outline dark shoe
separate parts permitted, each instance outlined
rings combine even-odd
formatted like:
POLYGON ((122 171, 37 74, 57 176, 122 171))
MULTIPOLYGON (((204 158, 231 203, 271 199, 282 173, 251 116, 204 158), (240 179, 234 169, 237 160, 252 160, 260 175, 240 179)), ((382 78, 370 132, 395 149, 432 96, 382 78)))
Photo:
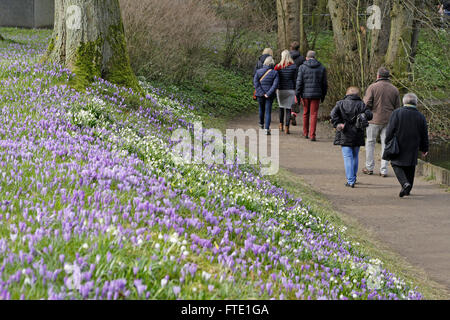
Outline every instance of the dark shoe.
POLYGON ((259 127, 262 129, 264 129, 264 124, 259 124, 259 127))
POLYGON ((305 139, 309 139, 309 136, 304 136, 305 139))
POLYGON ((384 174, 380 173, 380 175, 379 173, 380 177, 381 177, 385 178, 389 176, 386 174, 384 174))
POLYGON ((405 196, 411 195, 410 194, 412 187, 409 183, 406 183, 403 187, 399 195, 400 198, 403 198, 405 196))
POLYGON ((271 133, 270 129, 265 129, 265 133, 267 136, 271 135, 271 133))
POLYGON ((366 168, 365 167, 362 171, 364 174, 369 175, 373 175, 373 171, 370 171, 366 168))
POLYGON ((289 135, 290 134, 289 127, 290 126, 285 126, 285 134, 289 135))
POLYGON ((355 185, 354 184, 352 185, 347 182, 345 185, 347 187, 351 188, 355 188, 355 185))
POLYGON ((312 143, 313 142, 316 142, 317 141, 315 137, 313 138, 311 138, 312 143))

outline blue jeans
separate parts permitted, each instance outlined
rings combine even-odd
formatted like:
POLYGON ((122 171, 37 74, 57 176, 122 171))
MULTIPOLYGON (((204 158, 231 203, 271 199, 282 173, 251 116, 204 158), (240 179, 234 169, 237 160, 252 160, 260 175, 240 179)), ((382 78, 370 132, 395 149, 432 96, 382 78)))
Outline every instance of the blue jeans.
POLYGON ((346 174, 348 184, 353 185, 356 183, 357 176, 359 163, 359 155, 360 147, 349 147, 343 146, 342 149, 342 153, 343 155, 346 174))
POLYGON ((259 111, 260 123, 258 124, 263 125, 264 123, 264 129, 270 129, 271 119, 272 107, 274 99, 274 97, 272 97, 268 99, 264 97, 258 97, 259 107, 259 111))

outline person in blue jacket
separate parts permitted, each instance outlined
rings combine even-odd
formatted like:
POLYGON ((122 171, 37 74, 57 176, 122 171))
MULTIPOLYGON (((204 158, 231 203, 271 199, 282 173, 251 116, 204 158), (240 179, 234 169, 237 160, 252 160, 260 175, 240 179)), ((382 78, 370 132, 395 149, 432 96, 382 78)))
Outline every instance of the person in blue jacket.
POLYGON ((273 103, 279 83, 279 77, 278 72, 274 70, 275 62, 272 57, 267 57, 264 62, 263 67, 256 71, 254 78, 254 86, 256 90, 256 95, 259 105, 259 113, 260 119, 259 124, 261 128, 265 130, 266 135, 270 135, 270 130, 272 107, 273 103))

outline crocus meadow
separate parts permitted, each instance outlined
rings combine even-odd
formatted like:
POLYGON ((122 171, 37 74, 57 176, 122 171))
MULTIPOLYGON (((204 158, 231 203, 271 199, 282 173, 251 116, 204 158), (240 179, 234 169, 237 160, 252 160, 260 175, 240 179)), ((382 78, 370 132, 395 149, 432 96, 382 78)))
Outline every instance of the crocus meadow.
POLYGON ((15 42, 0 43, 0 299, 422 299, 421 294, 383 267, 382 261, 363 255, 341 230, 314 214, 302 201, 263 178, 257 168, 234 165, 185 165, 174 162, 171 153, 175 142, 170 139, 171 133, 179 127, 192 128, 192 122, 201 120, 193 106, 166 96, 159 90, 141 82, 147 93, 143 95, 98 79, 84 92, 75 91, 70 85, 75 75, 61 66, 40 63, 50 34, 43 31, 27 31, 12 37, 15 42))

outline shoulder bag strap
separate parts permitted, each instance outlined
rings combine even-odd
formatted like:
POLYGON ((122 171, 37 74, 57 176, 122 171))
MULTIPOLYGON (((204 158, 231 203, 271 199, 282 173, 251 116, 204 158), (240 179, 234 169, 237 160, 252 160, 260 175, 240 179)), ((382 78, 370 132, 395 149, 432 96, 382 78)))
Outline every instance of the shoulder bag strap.
POLYGON ((265 77, 267 77, 267 75, 273 70, 269 69, 263 76, 259 81, 260 81, 260 82, 264 80, 265 77))

